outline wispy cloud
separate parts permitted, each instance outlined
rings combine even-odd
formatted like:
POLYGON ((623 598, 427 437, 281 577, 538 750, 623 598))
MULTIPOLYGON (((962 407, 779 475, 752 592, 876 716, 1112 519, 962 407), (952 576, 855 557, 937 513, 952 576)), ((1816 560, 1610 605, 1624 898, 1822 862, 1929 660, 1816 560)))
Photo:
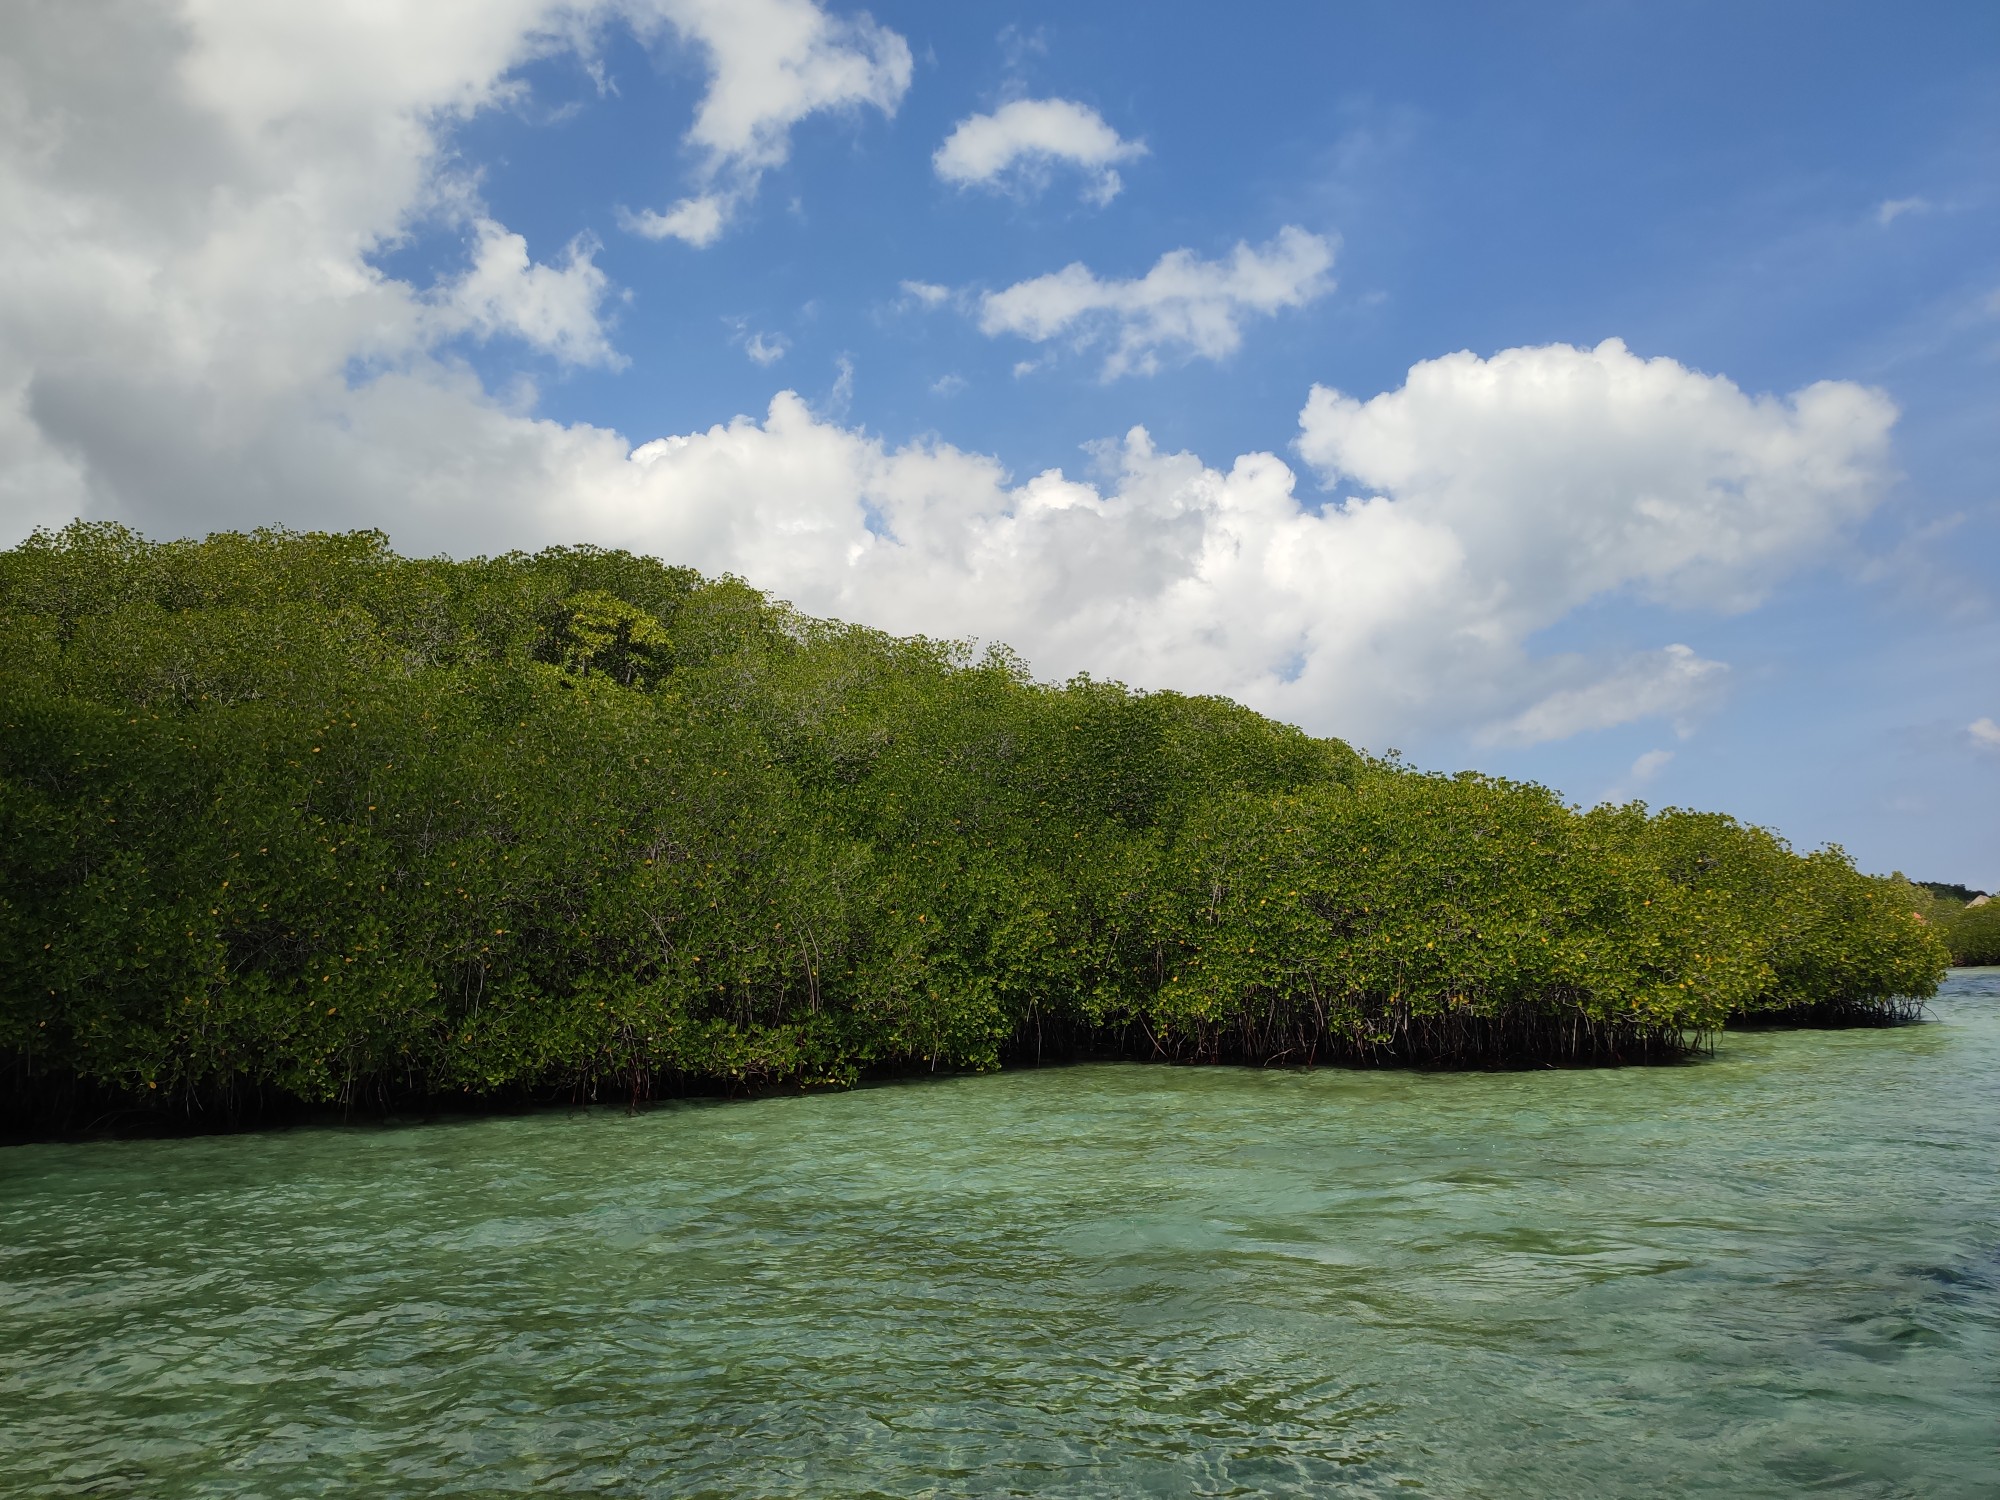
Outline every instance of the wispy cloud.
POLYGON ((861 14, 848 18, 832 17, 811 0, 635 0, 633 15, 640 28, 665 24, 707 55, 710 83, 685 140, 699 154, 698 191, 662 211, 620 212, 621 226, 652 239, 674 238, 700 248, 719 238, 738 209, 754 195, 764 173, 789 159, 791 127, 814 113, 871 107, 893 116, 910 85, 914 62, 905 38, 861 14))
POLYGON ((1107 381, 1129 374, 1154 374, 1168 357, 1222 359, 1240 347, 1244 320, 1306 305, 1332 289, 1331 269, 1337 242, 1289 225, 1262 248, 1240 243, 1226 260, 1202 261, 1186 248, 1167 253, 1143 277, 1103 280, 1081 262, 986 295, 980 300, 979 327, 990 336, 1010 334, 1040 343, 1064 337, 1075 347, 1108 346, 1100 375, 1107 381))
MULTIPOLYGON (((1730 670, 1725 663, 1702 658, 1687 645, 1675 643, 1660 650, 1631 656, 1598 679, 1552 692, 1517 715, 1482 732, 1480 737, 1485 743, 1531 745, 1656 717, 1682 718, 1712 699, 1730 670)), ((1651 776, 1664 766, 1671 753, 1654 751, 1633 765, 1633 774, 1651 776)))
POLYGON ((789 342, 781 335, 760 332, 751 333, 744 341, 743 347, 747 356, 760 366, 767 367, 784 358, 789 348, 789 342))
POLYGON ((1650 784, 1674 758, 1673 750, 1653 749, 1643 753, 1636 758, 1621 777, 1597 797, 1597 803, 1625 803, 1650 784))
POLYGON ((1628 779, 1636 786, 1643 786, 1650 783, 1674 758, 1674 751, 1655 749, 1646 752, 1637 757, 1628 771, 1628 779))
POLYGON ((900 287, 907 305, 928 309, 936 309, 951 298, 951 290, 943 285, 916 280, 902 280, 900 287))

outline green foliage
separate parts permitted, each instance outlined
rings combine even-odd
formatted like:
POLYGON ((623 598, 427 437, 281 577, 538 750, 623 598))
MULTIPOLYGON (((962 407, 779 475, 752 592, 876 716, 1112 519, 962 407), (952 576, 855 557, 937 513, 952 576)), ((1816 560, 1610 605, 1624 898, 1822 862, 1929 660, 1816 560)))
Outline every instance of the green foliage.
POLYGON ((2000 903, 1989 898, 1972 903, 1985 894, 1963 886, 1936 882, 1909 882, 1898 872, 1882 882, 1899 905, 1917 914, 1943 938, 1955 965, 2000 965, 2000 903))
POLYGON ((1768 833, 1710 815, 1629 807, 1578 814, 1544 789, 1475 776, 1422 776, 1217 701, 1094 681, 1036 684, 1016 657, 803 618, 746 586, 625 554, 578 547, 460 563, 397 558, 379 534, 252 533, 152 544, 116 526, 77 524, 0 555, 0 1047, 20 1097, 79 1083, 128 1099, 226 1108, 252 1092, 318 1102, 538 1093, 646 1095, 666 1083, 850 1082, 867 1067, 995 1067, 1007 1056, 1098 1050, 1295 1062, 1332 1057, 1464 1061, 1671 1054, 1735 1016, 1878 1007, 1934 989, 1945 951, 1901 883, 1865 879, 1837 849, 1799 857, 1768 833))
POLYGON ((623 686, 652 685, 670 669, 670 639, 658 619, 646 611, 603 590, 587 590, 567 600, 555 636, 563 665, 577 674, 602 673, 623 686))
POLYGON ((2000 965, 2000 901, 1989 900, 1979 906, 1964 908, 1951 915, 1943 925, 1943 935, 1955 963, 1963 965, 2000 965))
POLYGON ((1971 894, 1959 900, 1950 893, 1957 888, 1930 882, 1910 882, 1898 871, 1884 879, 1887 887, 1901 904, 1922 917, 1926 922, 1942 929, 1961 912, 1972 898, 1971 894))
POLYGON ((1942 943, 1908 898, 1912 889, 1898 877, 1883 881, 1860 874, 1841 850, 1832 846, 1801 857, 1769 830, 1743 826, 1727 816, 1671 809, 1641 823, 1642 808, 1593 813, 1593 817, 1620 828, 1630 847, 1646 849, 1667 878, 1684 890, 1718 895, 1762 967, 1761 983, 1738 1007, 1752 1015, 1837 1015, 1859 1008, 1898 1011, 1897 1001, 1930 996, 1941 973, 1942 943))

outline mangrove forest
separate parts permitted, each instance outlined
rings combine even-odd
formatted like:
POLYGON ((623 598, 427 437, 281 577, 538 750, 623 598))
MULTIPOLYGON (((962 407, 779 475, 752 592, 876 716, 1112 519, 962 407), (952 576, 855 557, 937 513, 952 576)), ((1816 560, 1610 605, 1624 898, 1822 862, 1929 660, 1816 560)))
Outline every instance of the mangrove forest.
POLYGON ((1091 680, 1040 683, 1013 654, 807 617, 738 580, 590 547, 460 561, 398 557, 381 534, 236 533, 158 543, 115 525, 79 523, 0 553, 0 1085, 18 1127, 118 1108, 223 1120, 278 1106, 386 1107, 437 1100, 640 1099, 668 1091, 850 1083, 871 1070, 973 1069, 1087 1056, 1296 1065, 1336 1061, 1468 1065, 1670 1060, 1734 1022, 1896 1019, 1934 992, 1950 956, 1907 882, 1864 876, 1837 847, 1799 853, 1772 832, 1714 813, 1624 805, 1578 810, 1541 785, 1421 771, 1270 720, 1231 702, 1091 680))

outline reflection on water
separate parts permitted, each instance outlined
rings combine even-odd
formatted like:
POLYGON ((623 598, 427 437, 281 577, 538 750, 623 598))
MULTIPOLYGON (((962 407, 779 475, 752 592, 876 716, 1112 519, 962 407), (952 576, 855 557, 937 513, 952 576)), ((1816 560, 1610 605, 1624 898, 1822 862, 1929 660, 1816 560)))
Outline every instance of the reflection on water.
POLYGON ((2000 971, 1957 971, 1926 1026, 1886 1031, 1726 1034, 1714 1060, 1677 1068, 1472 1075, 1086 1066, 626 1114, 607 1110, 405 1128, 313 1129, 242 1137, 18 1148, 0 1153, 0 1494, 113 1496, 772 1495, 884 1494, 1992 1496, 2000 1421, 2000 971))

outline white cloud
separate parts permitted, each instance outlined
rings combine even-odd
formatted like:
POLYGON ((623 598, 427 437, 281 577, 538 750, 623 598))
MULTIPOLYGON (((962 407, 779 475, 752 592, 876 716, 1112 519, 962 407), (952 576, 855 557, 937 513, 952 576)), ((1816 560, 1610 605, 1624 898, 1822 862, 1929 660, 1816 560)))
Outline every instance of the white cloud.
POLYGON ((933 394, 943 397, 951 397, 965 389, 968 383, 965 378, 955 373, 948 373, 931 382, 930 389, 933 394))
POLYGON ((851 405, 855 380, 855 365, 850 355, 842 354, 835 359, 836 377, 826 396, 816 408, 816 414, 821 420, 836 422, 844 419, 851 405))
POLYGON ((1905 214, 1918 214, 1930 211, 1933 206, 1929 200, 1919 196, 1887 200, 1877 207, 1875 217, 1878 224, 1886 227, 1905 214))
POLYGON ((1052 164, 1069 164, 1083 171, 1086 179, 1085 199, 1100 206, 1110 201, 1123 187, 1114 165, 1147 154, 1143 141, 1123 139, 1092 107, 1063 99, 1019 100, 1010 102, 991 114, 976 114, 961 120, 932 157, 938 177, 957 186, 1013 187, 1039 191, 1052 164))
POLYGON ((1221 359, 1239 348, 1243 319, 1303 306, 1330 290, 1335 242, 1289 225, 1260 250, 1240 242, 1226 261, 1200 261, 1186 248, 1168 253, 1142 278, 1103 281, 1081 263, 987 294, 980 302, 980 328, 990 336, 1013 334, 1039 343, 1066 336, 1076 347, 1109 346, 1101 374, 1106 381, 1130 373, 1153 374, 1167 355, 1221 359))
MULTIPOLYGON (((1649 718, 1685 719, 1715 696, 1727 669, 1680 643, 1626 657, 1536 659, 1531 638, 1593 596, 1651 586, 1644 550, 1636 542, 1612 570, 1587 534, 1631 527, 1643 537, 1683 495, 1662 482, 1602 490, 1562 516, 1537 509, 1529 491, 1493 492, 1487 502, 1559 557, 1524 600, 1501 570, 1519 568, 1522 553, 1489 550, 1489 534, 1423 487, 1314 509, 1300 497, 1291 468, 1268 454, 1247 454, 1219 471, 1186 454, 1160 454, 1137 428, 1110 456, 1112 478, 1087 485, 1053 471, 1016 483, 991 459, 937 443, 895 448, 819 418, 788 394, 766 416, 640 447, 625 470, 602 476, 602 504, 579 512, 593 535, 744 573, 811 609, 904 630, 1006 638, 1055 676, 1083 668, 1139 683, 1229 693, 1297 721, 1378 744, 1414 731, 1479 730, 1492 742, 1530 743, 1649 718)), ((1758 431, 1708 442, 1712 464, 1740 478, 1749 451, 1769 470, 1792 467, 1801 486, 1832 477, 1815 507, 1788 495, 1781 512, 1804 536, 1764 557, 1803 556, 1855 513, 1842 476, 1848 435, 1820 432, 1821 451, 1787 454, 1775 430, 1797 421, 1794 403, 1763 402, 1758 431)), ((1679 558, 1673 577, 1720 576, 1694 598, 1735 600, 1747 565, 1737 542, 1722 536, 1706 554, 1679 558)), ((1686 384, 1657 391, 1651 424, 1674 428, 1686 384)), ((1775 472, 1740 491, 1745 508, 1766 508, 1781 491, 1775 472)), ((1454 414, 1435 412, 1420 442, 1450 449, 1454 414)), ((1631 429, 1621 441, 1642 454, 1659 447, 1631 429)), ((1684 384, 1712 379, 1670 365, 1684 384)))
POLYGON ((947 301, 951 295, 950 289, 942 285, 913 280, 905 280, 899 283, 906 303, 926 309, 935 309, 947 301))
MULTIPOLYGON (((1532 745, 1645 719, 1686 715, 1712 697, 1729 669, 1722 663, 1701 658, 1687 645, 1675 643, 1657 651, 1630 656, 1581 686, 1558 688, 1507 721, 1488 727, 1479 737, 1486 743, 1532 745)), ((1642 781, 1672 757, 1669 752, 1654 751, 1633 766, 1634 777, 1642 781)))
POLYGON ((1331 482, 1344 479, 1447 524, 1480 563, 1476 584, 1494 615, 1521 624, 1547 621, 1605 591, 1626 586, 1657 602, 1738 610, 1755 605, 1769 584, 1874 508, 1888 480, 1888 433, 1898 413, 1885 394, 1845 382, 1819 382, 1783 398, 1747 395, 1726 378, 1699 373, 1666 358, 1641 359, 1614 338, 1588 350, 1562 345, 1506 350, 1486 360, 1463 352, 1417 364, 1403 387, 1362 402, 1316 386, 1301 419, 1300 453, 1331 482))
POLYGON ((811 114, 871 107, 893 116, 912 81, 913 59, 905 39, 863 14, 836 18, 811 0, 626 0, 625 9, 642 29, 664 23, 705 54, 710 70, 709 86, 685 139, 698 156, 698 191, 662 212, 651 210, 620 216, 624 227, 653 239, 676 238, 698 248, 715 242, 737 210, 754 195, 764 173, 789 159, 791 129, 811 114))
POLYGON ((1663 749, 1655 749, 1643 753, 1635 759, 1628 773, 1629 779, 1636 785, 1642 786, 1650 783, 1674 758, 1674 752, 1663 749))
POLYGON ((1653 749, 1643 753, 1634 760, 1621 779, 1594 799, 1599 803, 1619 804, 1627 801, 1651 783, 1674 758, 1674 752, 1663 749, 1653 749))
MULTIPOLYGON (((242 0, 181 5, 128 0, 99 8, 36 2, 9 9, 0 79, 0 473, 10 527, 131 505, 193 476, 197 446, 252 465, 254 449, 291 421, 338 420, 349 368, 414 368, 454 334, 516 335, 572 362, 613 361, 595 311, 607 288, 581 241, 560 267, 534 266, 518 238, 481 214, 466 184, 447 177, 437 134, 454 120, 509 97, 511 69, 559 45, 555 5, 451 0, 420 6, 277 6, 242 0), (423 290, 377 272, 366 258, 417 219, 439 212, 476 225, 472 267, 444 286, 423 290)), ((260 507, 282 514, 275 492, 260 507)))
POLYGON ((1967 733, 1973 745, 1980 750, 2000 752, 2000 725, 1991 717, 1981 717, 1967 726, 1967 733))
POLYGON ((475 223, 476 241, 472 266, 460 279, 446 287, 440 300, 444 327, 488 338, 509 333, 569 364, 621 367, 625 362, 610 344, 597 312, 608 291, 607 278, 592 260, 596 246, 584 236, 570 242, 561 269, 530 261, 525 239, 484 216, 475 223))
POLYGON ((621 207, 616 214, 620 227, 646 238, 657 240, 676 238, 696 248, 704 248, 719 238, 736 206, 734 199, 715 194, 705 194, 682 200, 663 213, 655 210, 632 211, 621 207))
POLYGON ((767 367, 782 359, 789 350, 789 343, 782 335, 753 332, 743 342, 743 348, 750 359, 761 367, 767 367))
MULTIPOLYGON (((128 520, 157 535, 261 524, 384 527, 405 550, 467 553, 574 540, 625 546, 749 578, 808 609, 900 630, 1009 639, 1049 676, 1087 668, 1144 685, 1232 693, 1301 723, 1379 745, 1426 732, 1561 733, 1635 714, 1684 715, 1718 677, 1691 649, 1604 660, 1536 657, 1535 635, 1597 596, 1633 593, 1699 607, 1738 608, 1863 516, 1881 493, 1892 407, 1851 384, 1768 398, 1615 344, 1453 356, 1415 367, 1405 385, 1364 402, 1316 389, 1302 416, 1301 453, 1360 488, 1338 504, 1299 494, 1293 469, 1268 453, 1214 467, 1129 432, 1096 486, 1053 471, 1017 480, 996 459, 932 441, 895 447, 839 418, 846 375, 818 413, 787 391, 763 415, 634 446, 615 431, 534 417, 529 395, 498 397, 447 352, 451 336, 522 337, 564 359, 605 357, 587 244, 538 276, 522 245, 441 179, 440 129, 504 97, 519 62, 561 44, 565 9, 480 3, 344 10, 252 4, 132 4, 115 13, 56 4, 15 9, 0 76, 0 431, 0 541, 80 515, 128 520), (430 289, 384 275, 368 256, 454 192, 476 235, 472 269, 430 289)), ((1188 312, 1183 334, 1152 327, 1150 292, 1057 319, 1064 334, 1099 337, 1135 364, 1154 351, 1226 349, 1237 317, 1292 296, 1317 273, 1264 274, 1284 243, 1219 267, 1183 266, 1224 308, 1227 338, 1188 312)))

